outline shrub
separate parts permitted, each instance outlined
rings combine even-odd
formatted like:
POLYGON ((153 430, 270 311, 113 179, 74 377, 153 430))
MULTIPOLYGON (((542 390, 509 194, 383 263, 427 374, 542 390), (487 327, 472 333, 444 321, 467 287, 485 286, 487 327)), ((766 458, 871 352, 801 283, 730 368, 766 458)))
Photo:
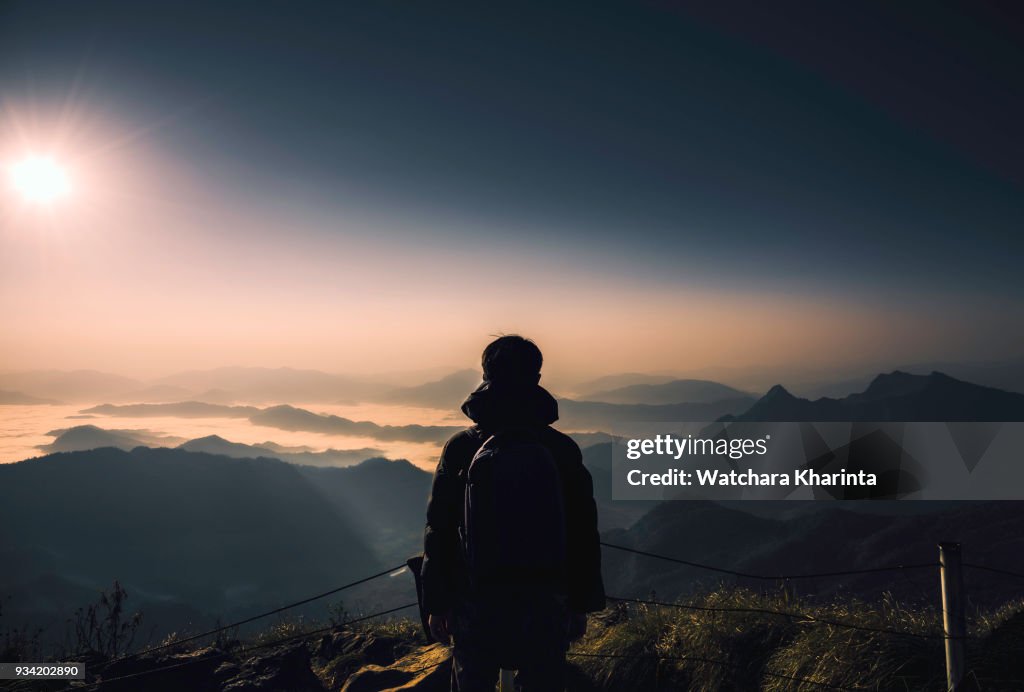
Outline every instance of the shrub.
POLYGON ((128 594, 116 579, 110 592, 101 591, 97 602, 76 610, 71 622, 74 635, 74 651, 78 653, 95 652, 109 658, 114 658, 130 650, 142 620, 142 615, 139 611, 127 616, 125 606, 128 594))

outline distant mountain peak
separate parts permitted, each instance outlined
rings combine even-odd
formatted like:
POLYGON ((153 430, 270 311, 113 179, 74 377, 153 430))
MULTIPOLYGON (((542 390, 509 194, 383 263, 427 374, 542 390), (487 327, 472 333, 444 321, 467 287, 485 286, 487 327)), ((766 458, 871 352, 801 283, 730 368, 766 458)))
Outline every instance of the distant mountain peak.
POLYGON ((359 463, 354 465, 354 467, 362 467, 366 468, 376 466, 385 466, 389 465, 393 462, 385 457, 381 457, 373 457, 366 459, 359 463))
POLYGON ((385 457, 371 457, 349 467, 353 469, 363 469, 363 470, 376 468, 401 469, 411 468, 418 472, 423 473, 423 471, 404 458, 392 459, 385 457))
POLYGON ((192 443, 230 443, 227 439, 215 434, 193 439, 188 442, 192 443))
POLYGON ((933 378, 941 373, 934 372, 930 375, 916 375, 898 370, 887 373, 883 373, 876 376, 862 394, 870 397, 901 395, 923 390, 933 378))
POLYGON ((960 380, 938 371, 933 371, 927 375, 918 375, 899 370, 893 372, 880 374, 874 378, 862 394, 853 396, 861 396, 867 398, 881 398, 916 394, 935 387, 977 388, 982 386, 960 380))
POLYGON ((616 404, 664 405, 691 403, 710 403, 750 397, 748 393, 718 382, 699 379, 673 379, 665 382, 651 383, 637 383, 615 388, 587 393, 584 400, 616 404))
POLYGON ((795 399, 796 397, 791 393, 781 384, 774 384, 764 396, 764 400, 795 399))

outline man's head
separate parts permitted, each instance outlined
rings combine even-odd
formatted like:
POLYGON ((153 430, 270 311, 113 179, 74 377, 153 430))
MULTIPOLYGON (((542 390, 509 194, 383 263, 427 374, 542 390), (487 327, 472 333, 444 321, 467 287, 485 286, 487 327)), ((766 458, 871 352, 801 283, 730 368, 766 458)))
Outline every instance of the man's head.
POLYGON ((543 358, 540 350, 533 341, 517 335, 506 335, 493 340, 483 351, 482 360, 484 379, 489 382, 503 384, 535 384, 539 381, 543 358))

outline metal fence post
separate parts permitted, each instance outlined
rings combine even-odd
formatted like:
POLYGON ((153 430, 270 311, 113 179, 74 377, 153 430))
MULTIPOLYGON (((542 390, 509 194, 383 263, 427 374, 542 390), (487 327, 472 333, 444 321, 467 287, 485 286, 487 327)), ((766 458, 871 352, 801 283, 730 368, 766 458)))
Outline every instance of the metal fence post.
POLYGON ((962 579, 961 548, 960 543, 944 542, 939 544, 940 572, 947 680, 947 689, 952 692, 958 692, 963 689, 966 667, 965 639, 966 633, 965 602, 964 584, 962 579))

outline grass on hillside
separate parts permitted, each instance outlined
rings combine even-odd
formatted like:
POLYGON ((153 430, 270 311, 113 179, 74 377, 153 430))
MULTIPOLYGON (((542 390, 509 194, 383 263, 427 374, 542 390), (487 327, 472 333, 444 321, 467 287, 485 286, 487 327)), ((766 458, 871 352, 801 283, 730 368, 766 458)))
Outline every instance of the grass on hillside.
MULTIPOLYGON (((571 649, 572 692, 634 689, 799 692, 832 688, 888 691, 945 690, 945 663, 940 614, 935 608, 901 604, 889 596, 878 602, 838 599, 825 603, 802 600, 785 592, 763 593, 732 587, 723 587, 667 605, 619 603, 592 617, 588 635, 571 649)), ((330 622, 283 619, 239 641, 234 633, 226 633, 212 645, 231 654, 311 632, 332 624, 340 627, 333 632, 308 639, 316 674, 336 687, 368 661, 384 666, 425 643, 419 622, 408 618, 342 624, 353 616, 340 605, 331 609, 330 622), (323 637, 334 638, 334 643, 325 647, 323 637), (345 642, 358 640, 362 645, 350 647, 345 642)), ((971 617, 967 650, 970 689, 1024 690, 1024 599, 971 617)), ((172 652, 198 648, 187 642, 172 652)))
MULTIPOLYGON (((889 597, 876 604, 850 600, 815 605, 782 594, 770 595, 729 587, 677 602, 682 605, 747 612, 723 612, 648 605, 621 605, 607 614, 576 648, 571 659, 600 690, 637 689, 763 690, 767 692, 817 690, 831 687, 872 690, 946 690, 945 663, 940 614, 933 608, 905 607, 889 597), (778 611, 803 614, 811 617, 787 617, 759 611, 778 611), (863 629, 841 627, 828 621, 855 625, 863 629), (895 630, 908 635, 898 635, 874 630, 895 630)), ((973 619, 969 633, 968 660, 971 680, 984 689, 1024 689, 1024 670, 1019 659, 1024 649, 1024 602, 1018 602, 973 619)))

